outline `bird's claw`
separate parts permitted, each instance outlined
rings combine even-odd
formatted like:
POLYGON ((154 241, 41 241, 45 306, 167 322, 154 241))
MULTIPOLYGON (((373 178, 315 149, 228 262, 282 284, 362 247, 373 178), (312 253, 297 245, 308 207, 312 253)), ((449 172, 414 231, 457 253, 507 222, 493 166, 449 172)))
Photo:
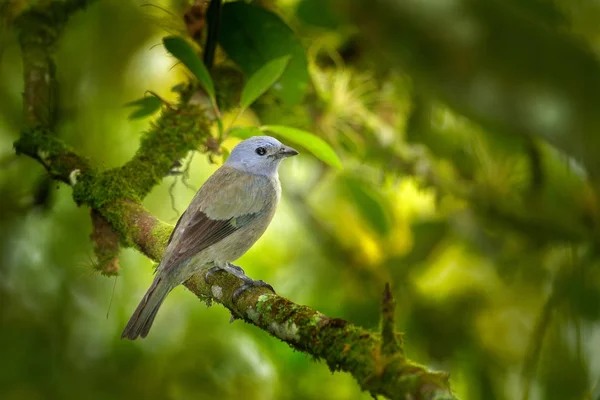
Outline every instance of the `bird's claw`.
POLYGON ((228 264, 229 267, 236 271, 240 274, 245 276, 245 271, 240 267, 232 264, 228 264))
POLYGON ((262 280, 252 280, 251 278, 247 278, 242 285, 237 289, 235 291, 232 296, 232 301, 235 303, 241 294, 247 290, 256 287, 264 287, 270 289, 275 295, 275 291, 271 285, 267 283, 262 280))
POLYGON ((216 272, 224 270, 224 269, 218 266, 214 266, 207 270, 207 271, 204 276, 204 279, 206 283, 210 283, 209 282, 210 277, 216 273, 216 272))

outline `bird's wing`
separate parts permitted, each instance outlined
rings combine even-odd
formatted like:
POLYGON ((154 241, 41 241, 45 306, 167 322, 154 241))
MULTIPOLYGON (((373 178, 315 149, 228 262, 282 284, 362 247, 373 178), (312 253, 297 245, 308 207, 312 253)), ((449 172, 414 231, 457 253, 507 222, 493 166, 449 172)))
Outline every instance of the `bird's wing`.
MULTIPOLYGON (((192 218, 186 221, 185 229, 181 231, 176 242, 173 247, 170 256, 163 267, 165 269, 176 265, 181 261, 191 257, 201 251, 222 240, 250 222, 260 215, 258 213, 248 214, 223 220, 214 220, 209 217, 202 211, 196 211, 192 218)), ((175 228, 174 233, 180 226, 184 216, 181 217, 175 228)), ((173 233, 169 241, 169 246, 173 238, 173 233)))
POLYGON ((167 270, 177 265, 181 261, 191 257, 199 252, 220 241, 261 216, 269 200, 265 192, 265 183, 255 181, 260 178, 227 167, 222 167, 209 178, 199 191, 188 208, 181 217, 171 235, 162 265, 162 270, 167 270))

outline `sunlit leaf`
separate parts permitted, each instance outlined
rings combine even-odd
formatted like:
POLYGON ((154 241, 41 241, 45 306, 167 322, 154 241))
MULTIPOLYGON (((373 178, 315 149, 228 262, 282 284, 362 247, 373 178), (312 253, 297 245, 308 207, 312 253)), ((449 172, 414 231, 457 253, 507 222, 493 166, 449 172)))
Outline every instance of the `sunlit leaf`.
POLYGON ((184 64, 193 74, 195 76, 202 87, 214 102, 215 96, 215 91, 214 84, 211 77, 202 60, 192 46, 184 39, 178 36, 171 36, 163 38, 163 43, 168 52, 184 64))
POLYGON ((287 55, 291 56, 289 64, 276 85, 271 92, 286 103, 290 105, 296 104, 302 101, 309 83, 308 64, 303 46, 294 33, 280 17, 272 12, 260 7, 242 2, 224 3, 222 10, 222 26, 228 28, 220 30, 219 39, 220 45, 229 57, 249 76, 253 74, 270 61, 287 55))
POLYGON ((241 94, 240 105, 241 103, 242 108, 248 108, 254 101, 268 90, 283 74, 290 60, 291 56, 285 56, 273 60, 264 65, 249 78, 241 94))
POLYGON ((136 107, 137 109, 130 114, 128 118, 130 120, 142 118, 153 114, 159 110, 162 104, 162 100, 158 97, 153 95, 150 95, 133 101, 126 104, 126 106, 131 107, 136 107))
POLYGON ((335 152, 324 140, 313 134, 302 130, 285 126, 273 125, 268 125, 261 128, 263 130, 272 132, 286 139, 286 140, 300 145, 309 151, 318 158, 324 162, 336 168, 342 168, 341 161, 335 152))

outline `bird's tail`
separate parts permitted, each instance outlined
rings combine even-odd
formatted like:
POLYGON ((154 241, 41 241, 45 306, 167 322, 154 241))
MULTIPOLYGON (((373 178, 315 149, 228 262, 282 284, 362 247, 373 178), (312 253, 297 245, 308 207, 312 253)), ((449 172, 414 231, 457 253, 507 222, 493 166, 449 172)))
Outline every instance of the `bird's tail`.
POLYGON ((134 340, 139 336, 145 338, 149 331, 160 307, 166 297, 172 289, 168 282, 157 276, 139 304, 126 326, 121 336, 122 339, 129 339, 134 340))

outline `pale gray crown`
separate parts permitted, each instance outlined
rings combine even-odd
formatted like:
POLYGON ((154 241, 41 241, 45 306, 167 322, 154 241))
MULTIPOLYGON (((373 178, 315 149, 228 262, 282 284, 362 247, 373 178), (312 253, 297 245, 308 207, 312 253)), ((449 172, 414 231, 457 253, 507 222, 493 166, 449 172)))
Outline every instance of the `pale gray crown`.
POLYGON ((235 146, 225 164, 226 165, 255 175, 276 176, 278 167, 282 159, 298 154, 297 151, 283 144, 275 138, 268 136, 255 136, 241 142, 235 146))

